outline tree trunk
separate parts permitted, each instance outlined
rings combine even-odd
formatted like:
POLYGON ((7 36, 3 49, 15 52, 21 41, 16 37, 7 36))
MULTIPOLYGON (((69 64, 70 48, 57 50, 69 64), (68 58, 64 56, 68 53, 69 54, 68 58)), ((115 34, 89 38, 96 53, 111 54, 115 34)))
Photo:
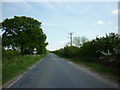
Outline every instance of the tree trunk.
POLYGON ((21 55, 23 55, 23 44, 21 42, 21 55))

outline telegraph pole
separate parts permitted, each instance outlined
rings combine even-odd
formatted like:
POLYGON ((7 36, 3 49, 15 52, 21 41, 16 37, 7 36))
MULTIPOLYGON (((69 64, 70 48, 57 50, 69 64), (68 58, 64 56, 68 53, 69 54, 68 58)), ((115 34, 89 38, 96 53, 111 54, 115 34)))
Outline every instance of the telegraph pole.
POLYGON ((70 44, 72 47, 72 34, 74 33, 70 32, 72 33, 67 33, 70 34, 70 44))
POLYGON ((120 28, 118 26, 118 35, 120 35, 120 28))

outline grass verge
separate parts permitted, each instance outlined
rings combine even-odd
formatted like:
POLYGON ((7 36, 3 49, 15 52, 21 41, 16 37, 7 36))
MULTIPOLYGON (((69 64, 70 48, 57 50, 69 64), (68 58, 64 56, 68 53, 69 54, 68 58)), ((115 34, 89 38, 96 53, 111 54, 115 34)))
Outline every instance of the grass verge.
POLYGON ((5 62, 2 63, 2 84, 4 84, 10 80, 11 79, 23 72, 25 71, 31 66, 41 59, 45 56, 45 54, 43 55, 34 55, 36 56, 32 55, 26 56, 21 56, 15 59, 10 59, 9 61, 5 62))
POLYGON ((85 66, 90 68, 90 69, 100 73, 108 75, 112 75, 114 77, 119 77, 120 75, 119 71, 120 72, 119 68, 118 70, 106 67, 95 63, 82 61, 78 59, 74 58, 67 58, 61 55, 57 54, 55 54, 65 59, 77 64, 81 64, 85 66))

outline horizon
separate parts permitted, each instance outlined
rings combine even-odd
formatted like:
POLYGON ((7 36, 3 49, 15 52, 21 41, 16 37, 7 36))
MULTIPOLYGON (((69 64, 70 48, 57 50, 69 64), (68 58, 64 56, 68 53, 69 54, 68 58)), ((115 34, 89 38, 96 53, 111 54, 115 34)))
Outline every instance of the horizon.
MULTIPOLYGON (((38 21, 42 22, 42 28, 44 33, 46 34, 47 38, 46 42, 50 43, 49 44, 47 47, 47 49, 51 51, 59 49, 64 47, 66 43, 70 42, 69 41, 69 34, 67 33, 73 32, 73 37, 78 36, 76 37, 80 37, 84 36, 91 40, 96 38, 96 36, 100 37, 105 36, 106 32, 107 34, 112 32, 114 33, 118 33, 118 3, 116 2, 38 2, 13 2, 2 2, 2 18, 0 21, 1 23, 4 19, 9 18, 13 18, 13 16, 24 16, 31 17, 38 20, 38 21)), ((0 33, 1 35, 1 30, 0 33)))

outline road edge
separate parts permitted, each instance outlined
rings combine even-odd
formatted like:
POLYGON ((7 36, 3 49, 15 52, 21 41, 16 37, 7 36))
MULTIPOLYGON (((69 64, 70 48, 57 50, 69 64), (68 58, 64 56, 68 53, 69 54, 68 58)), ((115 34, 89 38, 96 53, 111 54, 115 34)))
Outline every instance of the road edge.
POLYGON ((55 55, 61 58, 66 61, 70 64, 71 64, 77 68, 80 69, 84 69, 85 71, 85 72, 89 73, 93 76, 97 77, 100 81, 103 81, 112 85, 116 88, 119 88, 120 84, 119 86, 120 83, 118 82, 116 82, 112 80, 108 77, 106 76, 108 75, 102 75, 102 73, 98 72, 97 72, 94 70, 93 70, 86 66, 85 65, 76 63, 69 60, 58 55, 54 54, 55 55))
POLYGON ((9 80, 9 81, 2 85, 2 88, 9 88, 20 79, 28 72, 32 69, 39 63, 43 60, 44 60, 44 59, 46 56, 42 58, 34 64, 26 69, 26 70, 13 78, 9 80))

